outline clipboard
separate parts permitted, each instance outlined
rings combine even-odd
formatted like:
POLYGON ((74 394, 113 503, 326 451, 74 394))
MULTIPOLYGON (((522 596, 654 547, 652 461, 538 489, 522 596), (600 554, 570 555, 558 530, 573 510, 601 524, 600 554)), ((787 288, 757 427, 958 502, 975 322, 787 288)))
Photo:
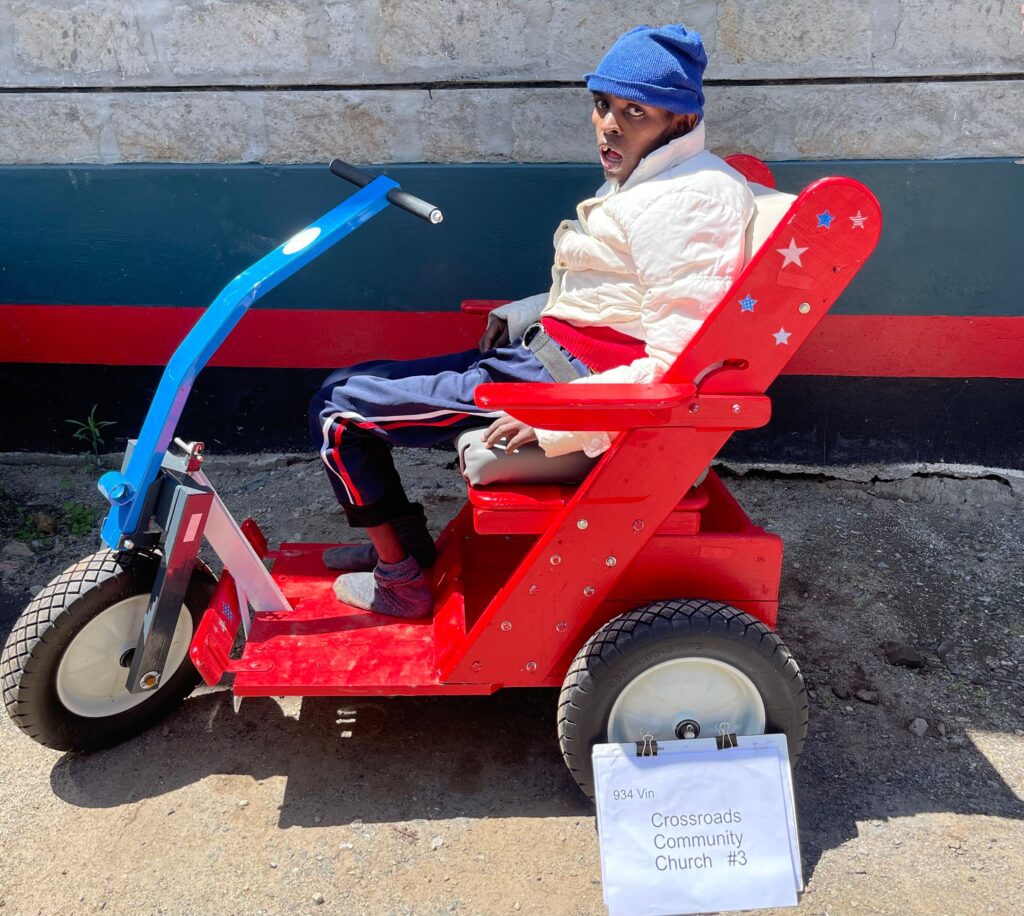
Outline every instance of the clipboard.
POLYGON ((595 745, 593 755, 603 892, 611 913, 631 916, 706 912, 796 905, 803 881, 791 769, 785 735, 737 736, 723 724, 713 738, 659 741, 649 735, 634 743, 595 745), (746 817, 735 824, 691 824, 677 819, 717 815, 746 817), (744 798, 740 811, 731 802, 744 798), (749 798, 756 782, 758 798, 749 798), (658 808, 673 804, 668 814, 658 808), (729 852, 736 852, 730 865, 729 852))

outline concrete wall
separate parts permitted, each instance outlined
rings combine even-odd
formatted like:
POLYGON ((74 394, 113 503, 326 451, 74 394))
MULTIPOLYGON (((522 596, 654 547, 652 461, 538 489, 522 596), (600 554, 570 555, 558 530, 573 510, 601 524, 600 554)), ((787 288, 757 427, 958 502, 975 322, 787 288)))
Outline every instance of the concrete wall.
POLYGON ((326 0, 22 0, 0 3, 0 163, 127 162, 319 162, 336 155, 362 162, 589 161, 593 156, 586 93, 575 85, 617 35, 638 22, 683 21, 703 32, 710 56, 707 117, 712 146, 721 151, 743 150, 771 159, 988 157, 1024 155, 1024 33, 1019 0, 640 0, 628 5, 615 0, 326 0))

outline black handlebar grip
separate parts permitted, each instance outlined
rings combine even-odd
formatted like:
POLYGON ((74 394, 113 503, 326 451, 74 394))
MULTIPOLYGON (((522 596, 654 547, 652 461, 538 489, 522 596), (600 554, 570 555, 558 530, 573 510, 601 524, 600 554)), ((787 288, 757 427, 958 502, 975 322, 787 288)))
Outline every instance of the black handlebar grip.
MULTIPOLYGON (((437 224, 443 221, 442 211, 434 205, 398 188, 393 188, 386 195, 390 203, 432 224, 437 224)), ((364 187, 374 180, 374 176, 350 164, 338 159, 334 159, 329 166, 331 172, 337 176, 359 187, 364 187)))
POLYGON ((329 167, 331 172, 337 176, 359 187, 363 187, 368 184, 373 180, 373 176, 354 166, 339 159, 333 159, 329 167))

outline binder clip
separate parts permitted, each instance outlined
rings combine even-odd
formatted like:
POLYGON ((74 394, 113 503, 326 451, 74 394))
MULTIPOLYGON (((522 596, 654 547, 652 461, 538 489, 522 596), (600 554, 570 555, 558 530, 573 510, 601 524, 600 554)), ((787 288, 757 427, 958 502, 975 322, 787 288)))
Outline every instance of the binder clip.
POLYGON ((658 756, 658 744, 653 735, 648 733, 644 735, 641 740, 636 741, 636 757, 658 756))
POLYGON ((720 750, 738 747, 736 733, 730 731, 730 725, 727 721, 719 724, 716 739, 717 748, 720 750))

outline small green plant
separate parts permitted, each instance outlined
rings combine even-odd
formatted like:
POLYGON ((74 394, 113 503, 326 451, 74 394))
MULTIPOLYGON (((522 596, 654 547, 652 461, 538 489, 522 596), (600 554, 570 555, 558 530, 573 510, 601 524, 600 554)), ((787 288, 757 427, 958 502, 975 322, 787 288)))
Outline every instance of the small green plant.
POLYGON ((15 539, 24 542, 28 542, 39 537, 39 534, 30 514, 25 514, 23 522, 20 527, 16 530, 14 535, 15 539))
POLYGON ((90 534, 95 523, 95 511, 90 507, 72 500, 68 500, 63 503, 64 516, 70 532, 73 536, 82 537, 90 534))
POLYGON ((21 524, 14 532, 14 539, 48 550, 52 548, 54 541, 52 523, 52 518, 50 519, 51 525, 47 526, 40 524, 40 516, 49 517, 44 513, 24 512, 21 524))
POLYGON ((102 430, 107 427, 115 425, 115 421, 98 420, 94 417, 98 405, 94 404, 87 418, 83 420, 66 419, 65 422, 76 427, 72 437, 81 440, 87 444, 89 450, 85 453, 97 466, 99 462, 99 447, 105 443, 102 434, 102 430))

